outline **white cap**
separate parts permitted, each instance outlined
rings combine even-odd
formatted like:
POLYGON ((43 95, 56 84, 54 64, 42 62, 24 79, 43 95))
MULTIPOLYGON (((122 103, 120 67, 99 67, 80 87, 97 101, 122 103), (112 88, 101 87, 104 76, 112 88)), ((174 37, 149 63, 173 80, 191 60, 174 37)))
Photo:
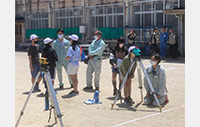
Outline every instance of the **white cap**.
POLYGON ((77 41, 79 38, 77 35, 73 34, 69 36, 69 38, 75 41, 77 41))
POLYGON ((129 54, 134 48, 135 50, 136 46, 132 46, 131 47, 130 46, 128 50, 129 54))
POLYGON ((32 40, 36 38, 37 38, 39 37, 35 34, 31 34, 33 35, 30 35, 30 40, 32 40))
POLYGON ((52 39, 48 37, 49 38, 45 38, 43 42, 45 43, 43 44, 47 44, 51 42, 52 41, 54 40, 52 39))

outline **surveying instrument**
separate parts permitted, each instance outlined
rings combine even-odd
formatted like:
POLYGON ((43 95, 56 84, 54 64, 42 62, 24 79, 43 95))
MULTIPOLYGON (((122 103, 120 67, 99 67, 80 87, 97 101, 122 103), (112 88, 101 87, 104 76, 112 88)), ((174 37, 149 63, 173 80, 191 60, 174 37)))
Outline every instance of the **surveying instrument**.
MULTIPOLYGON (((57 118, 58 118, 60 122, 60 126, 63 127, 62 114, 61 114, 59 106, 55 93, 52 83, 51 76, 50 77, 48 62, 46 60, 48 59, 43 57, 39 59, 41 66, 41 67, 37 75, 36 76, 36 77, 30 91, 28 96, 22 109, 20 113, 20 117, 19 115, 16 125, 14 126, 17 127, 19 123, 21 118, 24 113, 25 108, 29 100, 35 86, 40 74, 43 72, 44 74, 44 81, 46 81, 46 84, 47 90, 49 94, 51 104, 51 108, 53 109, 55 119, 55 123, 57 123, 57 118)), ((50 112, 51 114, 51 109, 50 112)))
MULTIPOLYGON (((141 95, 141 102, 143 102, 143 94, 142 90, 143 88, 142 83, 141 70, 141 68, 143 72, 147 81, 147 83, 155 99, 159 109, 160 109, 160 112, 162 112, 162 105, 160 105, 160 104, 157 97, 154 89, 150 80, 146 71, 146 69, 145 69, 140 57, 141 56, 141 52, 139 48, 137 47, 132 50, 134 51, 132 51, 135 56, 135 61, 132 62, 131 65, 128 70, 123 81, 118 93, 117 94, 115 98, 113 103, 111 103, 111 108, 112 110, 117 100, 120 95, 122 89, 127 79, 129 74, 131 71, 134 64, 136 64, 137 69, 138 73, 138 77, 139 87, 141 95)), ((121 98, 120 96, 120 100, 122 104, 121 98)))

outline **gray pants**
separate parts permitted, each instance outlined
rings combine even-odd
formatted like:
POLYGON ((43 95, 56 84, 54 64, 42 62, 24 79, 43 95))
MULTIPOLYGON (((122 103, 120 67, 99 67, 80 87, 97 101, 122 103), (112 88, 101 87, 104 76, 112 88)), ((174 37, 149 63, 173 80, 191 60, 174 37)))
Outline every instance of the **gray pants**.
MULTIPOLYGON (((67 71, 68 61, 60 61, 60 60, 56 62, 57 75, 58 75, 59 86, 63 86, 64 84, 62 81, 62 68, 63 66, 67 74, 67 71)), ((70 85, 72 85, 72 81, 69 75, 68 74, 68 78, 70 85)))
POLYGON ((91 87, 92 85, 93 72, 95 72, 95 77, 94 79, 95 87, 99 87, 100 78, 101 68, 102 60, 100 59, 92 59, 94 60, 89 60, 86 73, 86 81, 87 87, 91 87))
MULTIPOLYGON (((153 96, 154 95, 150 95, 150 98, 145 97, 144 100, 144 104, 147 105, 151 105, 152 104, 154 106, 158 106, 158 105, 155 100, 153 96)), ((162 104, 164 103, 166 99, 164 95, 162 97, 161 95, 158 99, 159 103, 162 104)))

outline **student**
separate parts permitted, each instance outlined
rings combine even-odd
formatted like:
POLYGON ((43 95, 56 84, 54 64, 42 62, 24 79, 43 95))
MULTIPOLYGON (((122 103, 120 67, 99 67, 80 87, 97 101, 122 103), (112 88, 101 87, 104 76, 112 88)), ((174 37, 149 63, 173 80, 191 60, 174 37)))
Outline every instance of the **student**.
POLYGON ((128 37, 128 41, 127 48, 129 48, 130 46, 134 46, 135 44, 135 39, 137 35, 136 36, 135 30, 131 29, 130 32, 129 34, 128 32, 127 39, 128 37))
POLYGON ((172 28, 170 28, 169 31, 170 35, 169 33, 169 42, 168 42, 170 46, 170 54, 172 59, 177 59, 178 53, 178 38, 177 34, 174 33, 172 28))
MULTIPOLYGON (((131 66, 131 63, 135 61, 135 53, 134 55, 133 51, 136 47, 135 46, 131 46, 128 50, 128 52, 129 54, 125 56, 125 57, 122 62, 119 68, 121 75, 122 73, 122 75, 124 79, 126 75, 130 66, 131 66)), ((126 103, 131 105, 135 103, 132 99, 131 96, 131 81, 133 77, 134 79, 134 72, 136 68, 136 64, 135 62, 129 74, 124 86, 124 91, 125 101, 124 99, 125 103, 126 103)))
POLYGON ((162 56, 165 60, 166 56, 166 48, 168 39, 168 35, 166 31, 166 27, 164 25, 161 30, 160 37, 160 52, 161 58, 162 56))
MULTIPOLYGON (((158 98, 158 101, 161 103, 159 104, 168 103, 168 99, 166 93, 167 92, 166 85, 166 76, 164 68, 160 65, 159 64, 161 61, 161 56, 159 54, 155 54, 153 55, 152 55, 150 63, 151 63, 151 66, 146 69, 148 76, 150 80, 158 98)), ((153 104, 153 106, 158 106, 153 95, 150 90, 149 85, 148 87, 146 76, 144 79, 144 86, 147 92, 146 96, 144 98, 144 105, 149 105, 153 104)))
POLYGON ((118 91, 117 87, 116 86, 116 79, 118 73, 119 75, 119 90, 121 85, 122 81, 123 83, 123 78, 122 80, 119 72, 119 67, 123 59, 127 54, 127 50, 124 45, 125 43, 125 38, 123 37, 119 37, 117 40, 117 45, 113 48, 111 50, 110 57, 110 61, 109 61, 112 66, 112 79, 113 89, 114 87, 113 91, 113 95, 116 95, 118 91))
POLYGON ((86 82, 87 86, 82 89, 86 91, 89 90, 93 90, 92 83, 92 79, 93 75, 92 77, 93 72, 95 72, 95 79, 94 77, 95 87, 96 87, 95 90, 99 91, 99 87, 100 77, 101 69, 102 57, 101 59, 104 49, 106 48, 106 44, 105 43, 102 39, 102 32, 100 31, 96 31, 94 35, 95 35, 94 38, 96 39, 94 39, 89 47, 88 51, 90 52, 88 52, 89 56, 88 54, 89 59, 86 73, 86 82))
POLYGON ((160 53, 159 43, 160 45, 159 38, 158 29, 156 26, 153 31, 153 35, 152 33, 149 43, 151 52, 151 54, 160 53))
MULTIPOLYGON (((34 34, 33 33, 30 37, 30 39, 32 43, 29 48, 28 53, 29 64, 30 68, 31 74, 32 79, 31 77, 32 84, 34 83, 36 76, 38 73, 40 69, 39 56, 39 47, 37 46, 38 40, 38 36, 34 34)), ((42 74, 41 72, 34 88, 33 92, 40 92, 41 90, 39 88, 39 84, 42 78, 42 74)))
MULTIPOLYGON (((68 49, 70 46, 70 45, 69 41, 64 38, 64 30, 62 29, 58 29, 57 32, 58 39, 57 39, 53 42, 52 47, 56 52, 58 56, 58 61, 56 62, 56 66, 58 78, 60 89, 63 89, 64 85, 64 83, 62 81, 62 68, 63 66, 66 72, 67 72, 68 61, 65 58, 67 57, 67 53, 68 49)), ((71 86, 72 89, 73 87, 73 86, 70 76, 68 75, 69 82, 71 86)))
POLYGON ((56 62, 58 61, 58 57, 56 52, 52 47, 53 39, 49 38, 45 38, 44 41, 45 47, 42 53, 42 57, 43 57, 47 58, 47 62, 50 62, 48 63, 50 75, 52 80, 52 84, 54 85, 55 75, 56 62))
POLYGON ((78 44, 78 39, 79 39, 77 35, 73 34, 70 37, 69 35, 71 47, 70 45, 67 55, 66 60, 69 60, 69 64, 67 70, 68 76, 69 74, 72 80, 74 90, 73 90, 68 94, 71 95, 75 96, 79 94, 79 92, 77 88, 78 86, 78 80, 77 75, 79 67, 79 61, 81 58, 80 49, 77 44, 78 44))

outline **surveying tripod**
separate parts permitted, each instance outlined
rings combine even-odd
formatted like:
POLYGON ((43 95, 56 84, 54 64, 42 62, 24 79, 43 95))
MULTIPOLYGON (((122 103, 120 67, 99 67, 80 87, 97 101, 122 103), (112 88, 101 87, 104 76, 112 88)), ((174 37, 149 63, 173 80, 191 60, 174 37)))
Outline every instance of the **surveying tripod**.
POLYGON ((141 67, 144 74, 146 79, 147 79, 147 83, 155 99, 159 109, 160 109, 160 112, 162 112, 162 104, 161 106, 156 95, 155 91, 149 78, 147 73, 141 60, 140 56, 135 56, 135 61, 132 62, 130 68, 129 66, 128 72, 127 72, 125 77, 119 90, 119 91, 116 96, 113 103, 111 104, 111 108, 112 110, 120 94, 123 87, 124 86, 129 74, 130 73, 132 68, 135 63, 136 63, 136 65, 138 73, 138 77, 139 87, 141 95, 141 102, 143 101, 143 97, 142 88, 143 90, 142 84, 141 69, 141 67))
POLYGON ((41 67, 37 75, 36 76, 36 77, 30 91, 28 96, 22 109, 19 116, 16 124, 15 127, 17 127, 23 114, 24 114, 24 111, 29 100, 35 86, 40 74, 43 72, 44 74, 44 80, 46 81, 47 91, 48 91, 51 103, 51 109, 52 107, 54 114, 56 124, 57 122, 57 118, 58 118, 60 122, 60 126, 63 127, 62 114, 61 114, 59 106, 55 93, 52 83, 51 77, 49 71, 49 66, 47 66, 48 62, 46 62, 46 58, 40 58, 41 67))

